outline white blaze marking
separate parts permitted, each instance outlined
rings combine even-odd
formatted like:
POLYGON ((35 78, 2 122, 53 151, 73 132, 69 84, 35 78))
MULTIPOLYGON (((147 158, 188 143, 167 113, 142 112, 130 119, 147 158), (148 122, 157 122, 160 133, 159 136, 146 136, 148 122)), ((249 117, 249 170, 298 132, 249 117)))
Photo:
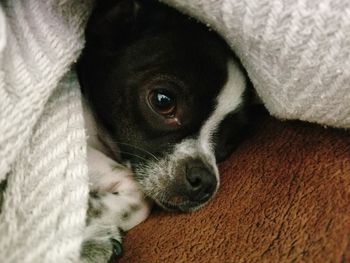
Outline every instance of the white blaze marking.
POLYGON ((199 143, 204 152, 209 155, 214 155, 214 150, 212 146, 212 137, 222 120, 230 113, 239 107, 242 102, 242 96, 245 89, 246 84, 246 80, 237 63, 232 60, 229 60, 228 65, 228 77, 227 81, 225 85, 219 94, 217 98, 217 104, 215 109, 212 114, 204 124, 201 129, 199 137, 199 143))

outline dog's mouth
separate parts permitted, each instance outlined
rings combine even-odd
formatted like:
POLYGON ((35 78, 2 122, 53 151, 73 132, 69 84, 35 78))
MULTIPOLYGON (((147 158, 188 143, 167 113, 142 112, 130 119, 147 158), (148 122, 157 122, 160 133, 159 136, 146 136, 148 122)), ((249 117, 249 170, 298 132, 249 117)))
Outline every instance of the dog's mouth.
POLYGON ((181 211, 178 206, 178 205, 173 204, 166 202, 163 201, 163 202, 156 201, 157 204, 164 209, 168 211, 181 211))
POLYGON ((185 201, 177 204, 162 200, 163 201, 155 200, 155 201, 160 207, 167 211, 174 212, 183 212, 187 213, 188 212, 192 212, 197 210, 203 207, 211 198, 207 198, 209 199, 204 202, 185 201))

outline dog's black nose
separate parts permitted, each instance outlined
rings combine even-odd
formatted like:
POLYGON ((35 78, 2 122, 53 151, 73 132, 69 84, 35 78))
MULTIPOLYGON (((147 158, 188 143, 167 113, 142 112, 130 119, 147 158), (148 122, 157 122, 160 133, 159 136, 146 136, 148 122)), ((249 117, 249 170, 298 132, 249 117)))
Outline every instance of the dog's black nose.
POLYGON ((217 185, 217 180, 214 173, 210 171, 204 167, 196 165, 194 166, 188 165, 186 173, 186 182, 187 194, 191 201, 201 202, 205 202, 211 197, 215 190, 217 185))

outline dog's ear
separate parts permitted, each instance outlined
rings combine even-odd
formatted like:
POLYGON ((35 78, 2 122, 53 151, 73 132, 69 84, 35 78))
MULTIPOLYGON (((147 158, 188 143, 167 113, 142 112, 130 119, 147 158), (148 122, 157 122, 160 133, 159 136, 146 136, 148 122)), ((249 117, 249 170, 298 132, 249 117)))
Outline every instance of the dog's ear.
POLYGON ((86 33, 86 39, 90 42, 94 43, 100 40, 107 41, 109 40, 114 41, 116 40, 121 41, 128 39, 135 26, 137 18, 139 13, 140 7, 139 1, 135 0, 98 0, 96 4, 95 8, 88 22, 86 33))

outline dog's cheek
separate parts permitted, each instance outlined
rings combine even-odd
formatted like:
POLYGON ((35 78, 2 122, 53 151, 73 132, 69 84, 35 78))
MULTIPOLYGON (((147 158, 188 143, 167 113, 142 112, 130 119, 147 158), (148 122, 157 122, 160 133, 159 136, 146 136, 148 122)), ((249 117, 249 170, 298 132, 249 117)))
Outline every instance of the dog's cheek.
POLYGON ((177 198, 174 196, 181 196, 180 192, 181 185, 181 180, 177 180, 178 176, 174 172, 176 163, 173 158, 170 157, 173 155, 168 155, 163 158, 159 159, 156 161, 150 161, 141 165, 138 165, 135 169, 135 177, 141 187, 143 192, 149 197, 154 200, 159 201, 165 201, 171 198, 177 198))
POLYGON ((218 130, 214 135, 215 154, 216 162, 219 163, 223 161, 229 157, 232 153, 244 139, 248 133, 249 128, 248 127, 248 121, 245 109, 242 108, 228 115, 221 123, 218 130))

